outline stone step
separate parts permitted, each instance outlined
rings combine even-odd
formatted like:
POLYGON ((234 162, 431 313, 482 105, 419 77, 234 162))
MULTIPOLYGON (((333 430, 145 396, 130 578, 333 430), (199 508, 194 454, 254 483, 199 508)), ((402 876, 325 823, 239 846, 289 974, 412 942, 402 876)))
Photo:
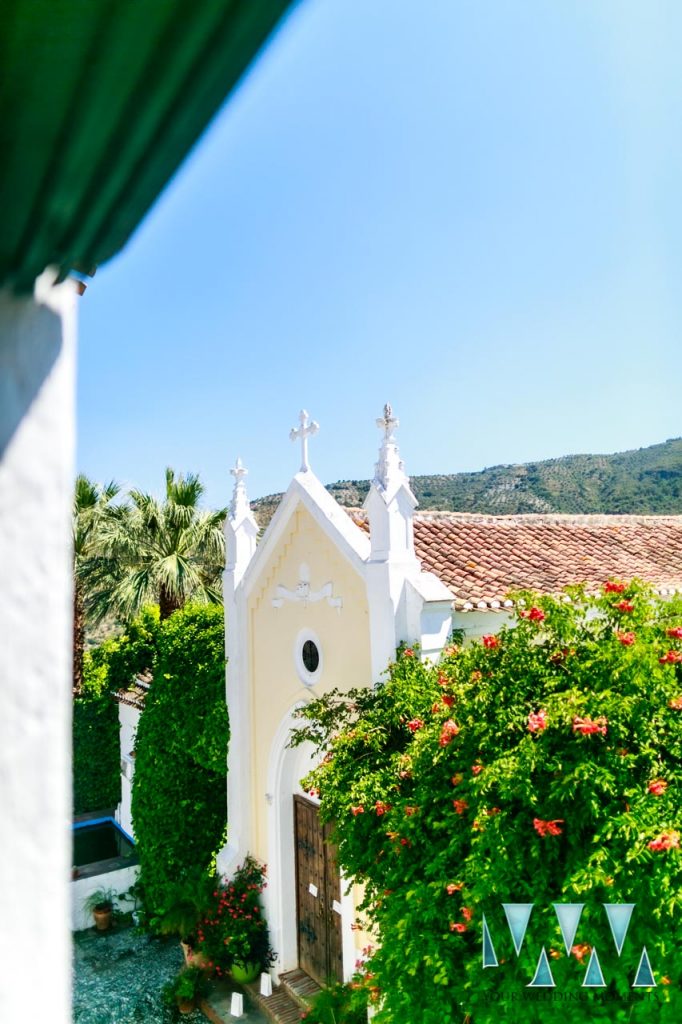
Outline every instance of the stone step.
POLYGON ((261 995, 258 982, 247 986, 251 999, 262 1012, 275 1024, 298 1024, 301 1020, 301 1006, 283 986, 273 986, 272 995, 266 997, 261 995))
POLYGON ((299 968, 286 972, 280 976, 280 982, 281 986, 298 1004, 302 1009, 308 1009, 312 1000, 321 990, 320 985, 304 971, 299 968))
POLYGON ((298 1024, 301 1020, 301 1007, 280 989, 273 989, 273 996, 266 998, 260 996, 258 983, 246 986, 236 986, 226 982, 213 982, 208 996, 200 1002, 199 1009, 211 1024, 237 1024, 241 1021, 245 1024, 298 1024), (245 1011, 242 1017, 236 1018, 231 1015, 231 1004, 232 992, 241 988, 245 993, 245 1011))

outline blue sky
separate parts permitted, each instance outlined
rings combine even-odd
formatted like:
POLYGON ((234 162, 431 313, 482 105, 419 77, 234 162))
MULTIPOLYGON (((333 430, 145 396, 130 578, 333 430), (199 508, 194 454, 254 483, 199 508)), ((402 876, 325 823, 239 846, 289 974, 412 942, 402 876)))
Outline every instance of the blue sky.
POLYGON ((577 452, 606 452, 644 446, 682 434, 679 415, 682 253, 682 136, 680 126, 682 4, 655 0, 548 3, 544 0, 302 0, 271 42, 121 255, 98 272, 81 301, 78 468, 89 475, 160 491, 165 466, 200 472, 211 504, 226 505, 232 488, 228 470, 238 453, 248 467, 251 497, 285 489, 300 460, 287 435, 302 405, 321 423, 311 447, 311 465, 323 482, 370 476, 380 439, 374 421, 388 398, 401 420, 401 449, 409 474, 456 472, 577 452))

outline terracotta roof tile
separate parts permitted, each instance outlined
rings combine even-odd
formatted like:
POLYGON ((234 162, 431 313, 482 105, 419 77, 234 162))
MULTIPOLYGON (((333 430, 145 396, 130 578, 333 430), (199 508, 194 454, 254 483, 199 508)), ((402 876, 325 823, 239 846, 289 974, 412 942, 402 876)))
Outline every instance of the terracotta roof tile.
POLYGON ((124 688, 117 691, 113 694, 116 701, 136 708, 140 710, 144 709, 145 701, 152 679, 151 673, 148 672, 143 675, 137 677, 132 685, 128 689, 124 688))
MULTIPOLYGON (((457 605, 504 600, 510 590, 533 589, 547 593, 556 592, 568 584, 585 583, 590 588, 598 588, 609 578, 629 579, 636 576, 664 591, 682 590, 682 516, 590 515, 533 514, 509 516, 497 516, 448 512, 421 512, 414 515, 415 548, 424 570, 433 572, 455 593, 457 605)), ((354 522, 365 531, 369 529, 366 514, 355 508, 348 511, 354 522)))

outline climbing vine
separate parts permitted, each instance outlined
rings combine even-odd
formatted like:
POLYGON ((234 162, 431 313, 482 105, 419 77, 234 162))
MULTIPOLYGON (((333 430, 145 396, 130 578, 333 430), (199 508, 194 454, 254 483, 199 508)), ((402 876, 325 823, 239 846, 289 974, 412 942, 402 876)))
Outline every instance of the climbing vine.
POLYGON ((610 581, 596 597, 574 587, 559 599, 518 594, 514 623, 465 647, 449 646, 438 665, 423 664, 417 648, 402 648, 383 686, 313 699, 301 712, 302 725, 293 742, 313 741, 323 759, 304 784, 320 794, 323 819, 334 823, 340 863, 347 876, 365 884, 363 914, 377 935, 376 949, 367 949, 366 978, 375 1002, 377 1024, 419 1021, 423 1024, 562 1021, 673 1022, 682 1016, 682 820, 682 600, 662 600, 643 584, 610 581), (634 904, 630 926, 619 956, 603 904, 634 904), (533 904, 518 957, 502 904, 533 904), (583 904, 577 931, 567 952, 553 903, 583 904), (555 988, 531 987, 543 946, 555 988), (645 946, 657 986, 633 988, 645 946), (595 949, 604 985, 583 987, 595 949), (482 964, 484 914, 488 933, 488 969, 482 964))
POLYGON ((220 607, 187 605, 167 619, 160 627, 154 676, 138 726, 132 801, 132 813, 141 870, 140 878, 150 919, 158 918, 177 900, 179 892, 200 884, 214 869, 213 859, 226 829, 226 764, 228 725, 225 698, 225 668, 223 611, 220 607))

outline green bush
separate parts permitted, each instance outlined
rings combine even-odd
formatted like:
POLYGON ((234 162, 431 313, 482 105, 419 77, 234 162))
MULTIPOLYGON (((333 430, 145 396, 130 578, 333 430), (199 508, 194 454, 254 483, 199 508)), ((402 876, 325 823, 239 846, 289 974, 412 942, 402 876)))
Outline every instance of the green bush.
POLYGON ((84 672, 83 689, 89 691, 96 690, 101 693, 104 688, 111 692, 129 687, 136 675, 148 670, 154 671, 157 657, 160 629, 158 605, 145 608, 139 617, 128 624, 124 633, 105 641, 91 651, 86 652, 84 658, 84 672))
POLYGON ((116 807, 120 800, 120 762, 118 710, 109 693, 99 694, 87 693, 73 702, 73 802, 74 815, 116 807))
POLYGON ((564 599, 518 594, 515 625, 462 649, 450 647, 437 667, 422 663, 415 648, 402 649, 384 686, 312 700, 301 713, 306 723, 294 741, 312 740, 326 757, 303 785, 321 790, 322 818, 334 822, 340 863, 347 876, 365 883, 364 912, 377 932, 378 946, 366 965, 381 998, 376 1024, 470 1022, 564 1021, 673 1022, 682 1017, 682 852, 680 848, 680 789, 682 782, 682 601, 662 601, 643 585, 608 583, 597 597, 572 587, 564 599), (585 904, 572 955, 566 956, 552 902, 585 904), (617 956, 602 904, 636 904, 622 956, 617 956), (534 903, 526 938, 517 959, 501 904, 534 903), (528 989, 543 945, 547 949, 556 989, 528 989), (631 988, 644 944, 659 984, 655 990, 631 988), (582 987, 590 947, 597 948, 607 986, 590 990, 582 987), (481 958, 484 913, 499 960, 498 968, 483 970, 481 958))
POLYGON ((225 698, 225 668, 223 610, 218 606, 185 606, 160 625, 155 673, 138 727, 132 810, 147 916, 153 926, 183 894, 213 873, 215 855, 226 830, 226 762, 228 726, 225 698))
POLYGON ((308 1024, 367 1024, 367 1013, 368 997, 365 979, 357 975, 351 983, 343 984, 339 982, 325 988, 317 995, 311 1008, 303 1014, 301 1019, 308 1024))
POLYGON ((118 709, 112 695, 117 690, 129 686, 135 675, 155 665, 159 626, 158 608, 149 608, 127 628, 125 634, 108 640, 84 655, 82 695, 73 701, 73 803, 74 815, 115 807, 120 802, 120 747, 118 709))

